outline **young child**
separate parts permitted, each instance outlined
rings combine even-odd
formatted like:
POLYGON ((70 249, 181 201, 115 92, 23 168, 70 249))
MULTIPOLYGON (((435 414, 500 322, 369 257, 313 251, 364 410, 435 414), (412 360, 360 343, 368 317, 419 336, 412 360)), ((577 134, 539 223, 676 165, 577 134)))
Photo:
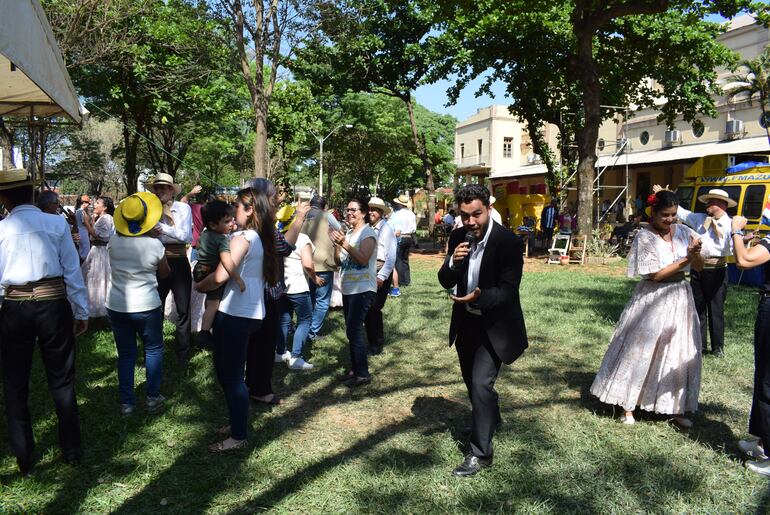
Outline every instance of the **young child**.
MULTIPOLYGON (((229 234, 234 230, 234 209, 232 205, 220 200, 214 200, 209 202, 202 208, 201 215, 205 229, 201 234, 197 246, 198 260, 193 270, 193 278, 195 282, 199 282, 216 269, 220 261, 229 274, 230 278, 236 282, 241 292, 245 291, 245 285, 234 264, 230 254, 229 241, 229 234)), ((224 291, 225 284, 217 289, 207 293, 201 327, 196 340, 199 346, 203 348, 210 348, 213 344, 213 336, 210 331, 224 291)))

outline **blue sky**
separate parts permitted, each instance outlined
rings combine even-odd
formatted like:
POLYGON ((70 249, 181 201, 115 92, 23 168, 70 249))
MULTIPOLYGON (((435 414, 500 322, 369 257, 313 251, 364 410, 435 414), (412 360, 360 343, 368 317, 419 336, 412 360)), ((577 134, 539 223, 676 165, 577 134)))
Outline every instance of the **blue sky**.
MULTIPOLYGON (((475 93, 483 80, 478 79, 467 86, 462 92, 455 105, 444 107, 448 101, 446 90, 454 83, 450 80, 444 80, 433 84, 422 86, 415 91, 415 97, 418 102, 434 112, 453 115, 460 121, 465 119, 476 113, 478 109, 494 104, 508 105, 511 101, 504 96, 505 90, 505 85, 499 82, 494 84, 492 89, 496 98, 485 96, 475 97, 475 93)), ((720 16, 711 16, 707 18, 712 21, 725 21, 720 16)))

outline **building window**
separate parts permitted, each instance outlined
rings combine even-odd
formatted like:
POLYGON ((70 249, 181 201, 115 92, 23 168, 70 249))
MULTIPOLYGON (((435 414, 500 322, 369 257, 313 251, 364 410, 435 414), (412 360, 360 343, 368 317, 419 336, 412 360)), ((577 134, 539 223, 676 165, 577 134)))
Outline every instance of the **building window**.
POLYGON ((605 141, 603 138, 599 138, 597 143, 597 147, 599 151, 603 151, 605 147, 605 141))
POLYGON ((650 136, 648 131, 643 131, 640 135, 640 142, 642 145, 646 145, 649 141, 650 136))
POLYGON ((770 126, 770 112, 766 112, 766 113, 761 114, 759 118, 759 125, 764 129, 770 126))
POLYGON ((697 120, 692 123, 692 131, 693 135, 695 138, 699 138, 704 134, 705 128, 704 123, 699 120, 697 120))
POLYGON ((482 139, 478 139, 477 142, 477 156, 479 156, 480 157, 482 155, 483 141, 482 139))
POLYGON ((504 137, 503 146, 503 157, 506 158, 512 158, 513 138, 511 137, 504 137))
POLYGON ((464 143, 460 143, 460 150, 459 148, 460 153, 460 157, 461 159, 464 158, 464 152, 465 148, 464 143))

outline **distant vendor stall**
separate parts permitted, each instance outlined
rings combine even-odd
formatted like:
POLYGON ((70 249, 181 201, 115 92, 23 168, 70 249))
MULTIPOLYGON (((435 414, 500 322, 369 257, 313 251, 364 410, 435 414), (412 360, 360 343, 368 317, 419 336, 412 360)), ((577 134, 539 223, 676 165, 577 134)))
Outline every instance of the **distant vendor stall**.
POLYGON ((45 136, 46 128, 55 117, 65 117, 78 124, 83 122, 88 113, 80 104, 49 23, 38 0, 15 0, 2 3, 2 12, 0 16, 0 117, 14 117, 15 122, 29 128, 31 141, 29 170, 37 180, 42 180, 44 172, 45 136))

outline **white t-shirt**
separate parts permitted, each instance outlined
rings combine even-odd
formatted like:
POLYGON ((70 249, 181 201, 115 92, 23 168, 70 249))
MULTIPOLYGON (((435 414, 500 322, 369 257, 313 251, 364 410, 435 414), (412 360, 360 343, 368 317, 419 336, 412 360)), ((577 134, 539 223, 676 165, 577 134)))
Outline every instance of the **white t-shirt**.
POLYGON ((243 293, 231 279, 226 284, 224 293, 218 311, 234 316, 253 319, 263 319, 265 314, 264 295, 264 275, 263 271, 264 249, 260 238, 257 232, 253 230, 247 230, 234 233, 232 239, 242 235, 249 241, 249 248, 236 269, 247 287, 243 293))
POLYGON ((149 236, 143 236, 131 237, 114 234, 109 240, 107 247, 110 264, 110 284, 107 296, 106 307, 114 311, 125 313, 137 313, 151 310, 161 306, 161 300, 158 293, 157 268, 165 253, 164 247, 159 239, 149 236))
POLYGON ((376 233, 368 224, 356 232, 352 229, 347 232, 345 239, 353 248, 358 248, 361 242, 368 238, 373 238, 375 241, 374 249, 370 257, 367 265, 360 265, 351 258, 347 252, 343 249, 340 254, 341 266, 341 290, 343 295, 350 295, 370 291, 377 292, 376 273, 376 260, 377 256, 376 247, 376 233))
POLYGON ((312 253, 314 247, 309 237, 305 233, 300 233, 295 244, 295 250, 288 256, 284 260, 284 280, 287 288, 285 293, 291 294, 310 292, 308 280, 305 274, 301 261, 301 253, 305 246, 309 245, 312 253))

